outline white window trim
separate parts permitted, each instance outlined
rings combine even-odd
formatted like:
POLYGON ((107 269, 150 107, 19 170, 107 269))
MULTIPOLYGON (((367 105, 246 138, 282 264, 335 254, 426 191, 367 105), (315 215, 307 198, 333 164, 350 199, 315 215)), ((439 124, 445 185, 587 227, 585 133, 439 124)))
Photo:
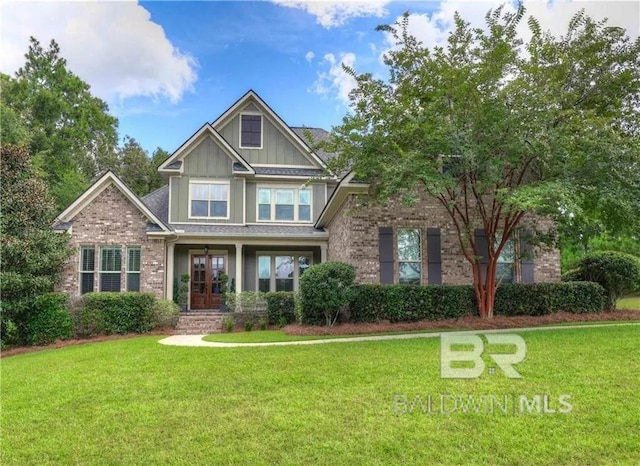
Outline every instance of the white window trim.
POLYGON ((93 274, 93 284, 91 292, 95 292, 96 286, 96 264, 95 257, 97 248, 99 252, 99 248, 94 245, 80 245, 79 252, 79 265, 78 296, 82 296, 82 277, 84 273, 89 273, 93 274), (82 253, 83 249, 90 249, 92 248, 94 252, 94 269, 90 271, 86 270, 83 270, 83 257, 82 253))
POLYGON ((139 282, 138 291, 142 290, 141 274, 142 268, 142 246, 136 245, 131 245, 126 247, 126 269, 125 267, 126 273, 126 291, 130 291, 128 288, 129 283, 128 279, 130 274, 137 274, 139 277, 139 282), (140 262, 139 267, 140 265, 140 270, 134 271, 129 270, 129 252, 133 250, 139 250, 140 262))
POLYGON ((398 228, 396 235, 396 250, 398 267, 397 274, 397 283, 400 284, 400 263, 420 263, 420 280, 419 285, 422 285, 423 281, 424 266, 423 261, 424 258, 423 253, 423 233, 421 228, 398 228), (418 231, 419 237, 419 248, 420 256, 418 260, 404 260, 400 259, 399 254, 399 246, 398 239, 400 230, 411 230, 418 231))
POLYGON ((246 111, 239 114, 238 146, 240 149, 253 150, 259 150, 263 149, 264 133, 264 116, 261 112, 257 112, 246 111), (260 125, 260 147, 246 146, 242 146, 242 115, 261 116, 260 125))
POLYGON ((313 208, 313 189, 312 185, 308 186, 292 185, 257 184, 256 187, 256 204, 255 217, 257 223, 288 224, 312 224, 314 219, 313 208), (279 189, 285 189, 294 190, 294 220, 283 220, 275 218, 276 204, 275 191, 279 189), (260 199, 259 195, 261 189, 271 189, 270 202, 270 220, 263 220, 259 218, 259 213, 260 199), (310 215, 309 220, 299 220, 299 190, 308 190, 310 194, 310 201, 309 205, 310 211, 310 215))
POLYGON ((259 276, 259 257, 264 256, 270 257, 270 285, 269 289, 271 293, 276 290, 275 261, 276 256, 294 256, 294 266, 293 291, 298 291, 299 287, 299 263, 298 256, 304 256, 308 258, 310 266, 314 265, 314 256, 313 252, 307 251, 257 251, 255 258, 256 269, 255 278, 255 291, 259 291, 259 280, 261 279, 259 276))
POLYGON ((195 180, 191 179, 193 180, 189 180, 188 193, 188 219, 225 220, 229 220, 230 218, 231 203, 230 202, 230 180, 206 180, 208 179, 195 180), (192 216, 192 196, 191 198, 192 189, 191 188, 193 184, 223 185, 227 185, 227 213, 226 217, 197 216, 192 216))
POLYGON ((120 274, 120 287, 119 292, 122 292, 123 288, 122 286, 123 266, 123 256, 122 252, 123 248, 121 245, 103 245, 98 248, 99 254, 98 280, 98 291, 103 293, 102 286, 102 281, 101 279, 103 274, 120 274), (121 253, 121 262, 119 271, 103 271, 102 268, 103 265, 102 252, 105 249, 120 249, 121 253))

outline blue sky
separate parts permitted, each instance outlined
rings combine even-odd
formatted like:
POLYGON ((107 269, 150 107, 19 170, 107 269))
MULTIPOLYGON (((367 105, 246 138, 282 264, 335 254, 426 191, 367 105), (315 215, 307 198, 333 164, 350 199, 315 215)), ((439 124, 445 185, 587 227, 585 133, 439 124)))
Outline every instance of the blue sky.
MULTIPOLYGON (((393 23, 405 10, 411 11, 410 30, 429 46, 443 43, 452 25, 453 12, 458 11, 474 25, 481 26, 487 10, 501 3, 493 1, 390 2, 385 0, 371 0, 365 3, 285 0, 250 2, 139 2, 133 1, 111 2, 15 2, 11 0, 2 4, 0 56, 0 70, 11 75, 22 65, 29 35, 35 35, 42 43, 56 38, 71 69, 91 85, 94 93, 108 102, 111 111, 120 121, 120 135, 134 136, 150 153, 158 146, 172 152, 205 122, 213 120, 248 90, 253 89, 290 125, 329 128, 338 124, 348 110, 347 95, 354 81, 342 72, 340 64, 344 62, 359 71, 384 76, 381 54, 392 46, 387 35, 375 31, 376 25, 393 23)), ((541 20, 543 27, 558 35, 564 30, 571 15, 581 8, 594 17, 609 17, 611 23, 625 27, 633 38, 640 32, 640 3, 636 1, 606 2, 548 2, 526 1, 527 10, 541 20)), ((521 33, 526 37, 525 22, 521 33)))

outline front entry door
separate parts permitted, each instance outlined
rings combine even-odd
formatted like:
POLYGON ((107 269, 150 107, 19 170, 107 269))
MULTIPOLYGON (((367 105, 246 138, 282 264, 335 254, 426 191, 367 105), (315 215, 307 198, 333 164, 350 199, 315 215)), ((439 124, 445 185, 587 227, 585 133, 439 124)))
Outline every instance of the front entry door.
POLYGON ((191 309, 219 309, 222 302, 222 276, 225 272, 225 256, 215 255, 192 255, 191 280, 191 309))

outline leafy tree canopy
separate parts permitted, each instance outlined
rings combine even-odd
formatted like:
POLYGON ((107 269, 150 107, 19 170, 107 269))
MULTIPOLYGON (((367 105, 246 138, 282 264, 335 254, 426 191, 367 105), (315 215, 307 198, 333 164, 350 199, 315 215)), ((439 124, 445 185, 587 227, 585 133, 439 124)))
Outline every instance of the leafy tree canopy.
POLYGON ((408 32, 408 13, 396 24, 377 28, 394 36, 397 46, 385 55, 390 79, 384 80, 346 68, 358 82, 350 96, 352 111, 334 131, 325 148, 340 154, 329 163, 334 171, 352 170, 359 179, 370 180, 372 197, 384 201, 395 195, 410 201, 420 192, 433 196, 445 208, 457 230, 462 251, 472 267, 481 315, 491 316, 496 285, 495 264, 508 236, 526 220, 529 213, 551 216, 558 221, 582 215, 596 219, 611 230, 637 227, 640 214, 640 40, 631 41, 622 29, 592 20, 581 12, 571 20, 567 33, 559 39, 545 32, 533 17, 528 21, 532 37, 526 44, 518 37, 517 28, 525 12, 521 5, 515 14, 493 9, 486 16, 486 28, 474 29, 458 15, 446 46, 429 49, 408 32), (482 276, 473 228, 483 227, 489 239, 489 260, 486 277, 482 276))

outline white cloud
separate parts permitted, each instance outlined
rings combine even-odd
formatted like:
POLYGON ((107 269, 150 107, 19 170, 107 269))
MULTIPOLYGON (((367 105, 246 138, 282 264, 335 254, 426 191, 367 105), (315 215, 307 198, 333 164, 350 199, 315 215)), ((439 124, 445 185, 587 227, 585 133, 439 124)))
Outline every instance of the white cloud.
POLYGON ((319 72, 311 90, 317 94, 324 95, 335 93, 336 97, 345 105, 349 105, 349 92, 356 87, 356 82, 354 77, 345 72, 342 66, 343 64, 349 68, 353 68, 356 60, 356 55, 351 52, 339 54, 339 58, 336 58, 334 54, 330 53, 325 54, 321 63, 322 66, 328 66, 328 70, 319 72))
POLYGON ((350 18, 368 16, 382 17, 388 13, 384 6, 389 3, 389 0, 344 0, 339 2, 327 1, 273 0, 277 4, 286 7, 301 9, 306 11, 310 14, 316 16, 317 23, 328 29, 344 25, 350 18))
POLYGON ((23 65, 30 35, 36 37, 45 48, 52 38, 60 45, 62 57, 66 59, 70 69, 82 79, 91 85, 93 93, 109 102, 120 101, 130 97, 141 96, 156 98, 165 98, 174 103, 180 101, 185 92, 191 91, 197 78, 197 63, 192 56, 177 49, 166 36, 162 27, 152 21, 149 12, 134 1, 120 2, 5 2, 2 7, 0 57, 0 71, 11 74, 23 65))
POLYGON ((308 51, 305 55, 305 59, 310 63, 313 59, 315 56, 314 52, 312 51, 308 51))

